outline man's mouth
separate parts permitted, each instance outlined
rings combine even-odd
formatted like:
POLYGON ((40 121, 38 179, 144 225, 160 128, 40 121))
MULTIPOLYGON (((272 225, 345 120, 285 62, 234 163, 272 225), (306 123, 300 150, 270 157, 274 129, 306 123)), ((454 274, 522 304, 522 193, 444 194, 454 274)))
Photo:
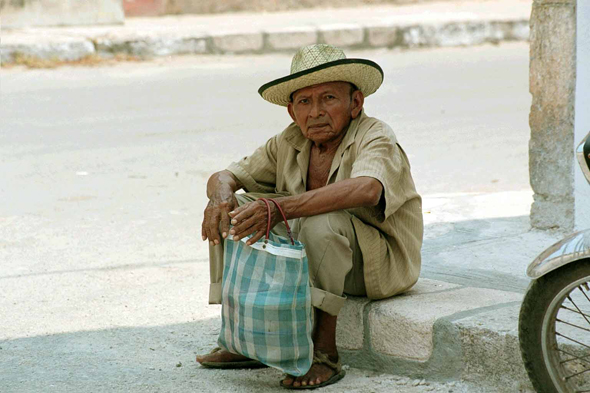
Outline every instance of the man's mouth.
POLYGON ((322 128, 328 125, 327 123, 322 123, 320 124, 315 124, 308 127, 309 128, 322 128))

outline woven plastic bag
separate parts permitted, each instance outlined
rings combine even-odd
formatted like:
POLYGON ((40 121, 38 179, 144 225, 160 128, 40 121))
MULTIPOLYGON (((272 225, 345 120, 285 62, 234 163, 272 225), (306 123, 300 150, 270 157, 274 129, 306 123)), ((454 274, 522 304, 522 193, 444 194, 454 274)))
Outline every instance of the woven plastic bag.
POLYGON ((304 376, 312 365, 313 356, 312 327, 312 309, 307 257, 303 244, 293 239, 286 218, 278 204, 275 200, 260 198, 266 204, 270 218, 270 201, 276 204, 284 219, 290 239, 275 235, 267 228, 266 237, 250 246, 244 243, 251 237, 244 238, 239 241, 224 241, 224 268, 222 282, 222 325, 218 341, 219 346, 231 352, 243 355, 294 376, 304 376))

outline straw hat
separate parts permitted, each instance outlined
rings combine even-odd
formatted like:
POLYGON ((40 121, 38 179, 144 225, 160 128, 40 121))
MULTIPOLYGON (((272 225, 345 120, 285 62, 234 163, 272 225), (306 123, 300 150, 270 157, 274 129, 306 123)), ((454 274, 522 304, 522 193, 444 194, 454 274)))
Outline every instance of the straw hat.
POLYGON ((316 44, 300 48, 294 56, 291 65, 290 75, 277 79, 263 85, 258 91, 265 100, 278 105, 287 106, 290 101, 290 97, 293 92, 306 87, 327 82, 342 81, 352 83, 363 93, 365 97, 375 92, 383 82, 383 71, 379 65, 372 61, 364 59, 347 59, 342 49, 326 44, 316 44))

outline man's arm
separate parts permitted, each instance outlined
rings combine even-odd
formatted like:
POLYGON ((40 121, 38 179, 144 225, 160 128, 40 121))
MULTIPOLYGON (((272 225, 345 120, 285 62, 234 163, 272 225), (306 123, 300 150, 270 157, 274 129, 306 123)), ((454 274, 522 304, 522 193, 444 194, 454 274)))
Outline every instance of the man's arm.
POLYGON ((271 192, 275 190, 278 147, 281 133, 272 137, 263 145, 257 149, 250 155, 237 162, 230 165, 228 169, 214 174, 209 179, 207 186, 207 195, 210 201, 205 211, 202 229, 202 236, 203 240, 209 239, 211 245, 221 244, 220 231, 223 238, 227 237, 229 229, 229 212, 238 207, 234 194, 238 189, 244 189, 249 192, 271 192))
MULTIPOLYGON (((280 204, 288 219, 312 216, 339 210, 378 205, 384 188, 379 181, 370 177, 360 177, 340 181, 299 195, 277 198, 276 201, 280 204)), ((234 240, 238 240, 255 232, 257 233, 247 242, 251 245, 265 235, 267 224, 267 218, 266 205, 257 201, 241 206, 230 213, 231 222, 234 226, 230 232, 234 240)), ((271 227, 282 221, 277 209, 272 208, 271 227)))
POLYGON ((216 197, 227 197, 226 193, 229 189, 232 196, 237 191, 243 187, 243 186, 239 181, 233 174, 233 173, 227 170, 225 170, 218 172, 214 173, 209 179, 207 185, 207 196, 210 200, 216 197))
POLYGON ((299 195, 279 198, 276 199, 283 209, 288 219, 318 215, 334 211, 362 207, 368 207, 378 205, 382 192, 383 188, 380 182, 375 179, 368 177, 360 177, 356 178, 343 180, 299 195))
POLYGON ((228 213, 238 206, 233 194, 244 186, 239 181, 230 171, 225 170, 213 174, 209 179, 207 185, 207 195, 210 200, 205 210, 202 226, 202 238, 205 242, 208 238, 211 243, 216 245, 220 243, 220 228, 222 237, 226 238, 229 230, 229 218, 228 213))

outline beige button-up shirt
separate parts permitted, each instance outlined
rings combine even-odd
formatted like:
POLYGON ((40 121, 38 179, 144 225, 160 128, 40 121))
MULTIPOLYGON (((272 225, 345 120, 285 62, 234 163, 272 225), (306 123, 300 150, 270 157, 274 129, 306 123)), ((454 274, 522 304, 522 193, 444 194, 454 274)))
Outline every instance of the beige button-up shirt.
MULTIPOLYGON (((365 284, 368 297, 374 299, 386 298, 409 289, 418 280, 421 264, 421 247, 423 236, 423 225, 421 199, 415 188, 406 154, 399 145, 392 129, 382 121, 365 115, 364 110, 350 125, 334 157, 329 176, 328 184, 347 179, 367 176, 377 179, 383 186, 383 198, 378 206, 349 209, 363 258, 365 284)), ((299 127, 293 122, 281 133, 271 138, 251 155, 228 167, 249 192, 303 194, 307 189, 306 183, 312 142, 304 137, 299 127)))

